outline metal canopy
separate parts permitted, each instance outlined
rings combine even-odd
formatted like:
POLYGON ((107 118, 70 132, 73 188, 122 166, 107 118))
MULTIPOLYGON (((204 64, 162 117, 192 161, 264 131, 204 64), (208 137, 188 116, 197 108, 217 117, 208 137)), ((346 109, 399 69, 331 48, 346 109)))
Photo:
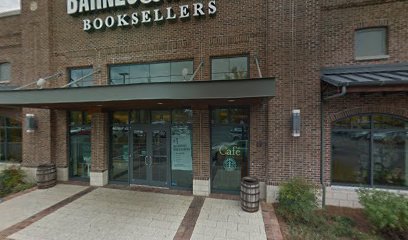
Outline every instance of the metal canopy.
POLYGON ((350 67, 328 68, 322 69, 321 74, 321 80, 337 87, 348 86, 374 86, 395 85, 399 85, 408 84, 408 63, 403 64, 376 65, 360 66, 350 67))
POLYGON ((275 80, 271 78, 264 78, 260 79, 229 80, 213 81, 201 81, 154 83, 146 83, 126 85, 119 85, 99 86, 76 88, 41 89, 25 90, 9 90, 0 92, 0 106, 36 106, 45 105, 49 106, 61 104, 95 103, 114 102, 144 100, 202 100, 250 98, 271 97, 275 95, 275 80))

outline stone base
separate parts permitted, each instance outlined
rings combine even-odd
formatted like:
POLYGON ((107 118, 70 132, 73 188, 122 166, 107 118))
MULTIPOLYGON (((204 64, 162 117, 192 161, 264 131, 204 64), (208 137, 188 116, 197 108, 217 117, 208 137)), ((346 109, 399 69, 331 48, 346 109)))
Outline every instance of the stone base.
POLYGON ((269 203, 274 203, 278 202, 278 198, 279 186, 267 185, 266 188, 266 202, 269 203))
POLYGON ((90 172, 90 185, 93 186, 104 186, 108 184, 108 171, 106 170, 102 172, 90 172))
POLYGON ((60 181, 68 181, 69 179, 69 172, 68 167, 64 168, 57 168, 57 180, 60 181))
POLYGON ((211 191, 211 185, 209 180, 193 180, 193 195, 200 196, 209 196, 209 195, 211 191))
POLYGON ((259 182, 260 194, 260 199, 265 200, 266 198, 266 183, 264 182, 259 182))
POLYGON ((19 163, 0 163, 0 171, 3 171, 4 169, 13 168, 11 167, 20 168, 21 164, 19 163))
POLYGON ((26 176, 24 180, 27 182, 33 183, 37 183, 37 168, 35 167, 21 167, 21 169, 25 172, 26 176))

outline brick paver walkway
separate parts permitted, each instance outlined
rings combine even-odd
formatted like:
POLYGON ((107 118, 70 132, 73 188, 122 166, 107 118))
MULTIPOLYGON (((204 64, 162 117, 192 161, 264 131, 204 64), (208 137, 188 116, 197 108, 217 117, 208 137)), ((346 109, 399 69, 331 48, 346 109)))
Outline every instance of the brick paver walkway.
POLYGON ((22 221, 55 204, 85 189, 87 187, 68 185, 57 185, 56 187, 48 189, 42 190, 37 190, 27 193, 6 201, 0 204, 0 232, 22 221))
POLYGON ((134 191, 120 189, 65 185, 57 185, 56 187, 46 190, 37 190, 22 195, 0 204, 0 222, 5 226, 0 231, 0 239, 27 240, 78 239, 131 240, 129 239, 170 240, 204 239, 209 240, 234 239, 257 240, 282 239, 278 223, 272 205, 262 204, 262 209, 255 213, 247 213, 241 210, 239 202, 236 197, 229 196, 225 199, 194 197, 185 192, 180 195, 172 189, 168 195, 164 190, 150 192, 145 189, 134 191))

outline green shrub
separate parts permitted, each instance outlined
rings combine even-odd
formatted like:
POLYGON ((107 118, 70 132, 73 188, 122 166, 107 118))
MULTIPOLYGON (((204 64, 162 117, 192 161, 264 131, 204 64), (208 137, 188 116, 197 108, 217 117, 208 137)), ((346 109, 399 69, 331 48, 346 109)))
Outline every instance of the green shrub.
POLYGON ((363 189, 359 189, 358 192, 360 202, 364 208, 364 211, 368 219, 379 231, 384 232, 394 231, 399 232, 404 232, 408 231, 408 199, 401 195, 384 191, 363 189))
POLYGON ((279 201, 277 212, 288 221, 293 221, 298 222, 300 221, 309 222, 315 219, 313 212, 317 207, 317 190, 316 186, 310 183, 303 179, 299 178, 294 178, 280 186, 278 199, 279 201))
POLYGON ((7 169, 3 170, 0 174, 0 197, 3 197, 11 193, 23 190, 28 188, 32 186, 30 184, 26 184, 24 181, 25 174, 24 173, 21 169, 12 167, 12 168, 7 169))

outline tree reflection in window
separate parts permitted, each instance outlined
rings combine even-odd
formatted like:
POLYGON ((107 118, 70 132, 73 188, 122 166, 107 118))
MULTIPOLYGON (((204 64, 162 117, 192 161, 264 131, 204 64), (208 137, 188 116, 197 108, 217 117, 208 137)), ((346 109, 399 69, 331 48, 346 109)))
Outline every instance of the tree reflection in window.
POLYGON ((4 117, 0 117, 0 162, 22 162, 22 130, 21 123, 20 119, 4 117))
POLYGON ((391 115, 377 114, 369 114, 355 116, 337 121, 333 124, 332 135, 332 180, 334 183, 349 184, 361 184, 375 186, 385 186, 404 187, 408 186, 408 121, 404 119, 391 115))

